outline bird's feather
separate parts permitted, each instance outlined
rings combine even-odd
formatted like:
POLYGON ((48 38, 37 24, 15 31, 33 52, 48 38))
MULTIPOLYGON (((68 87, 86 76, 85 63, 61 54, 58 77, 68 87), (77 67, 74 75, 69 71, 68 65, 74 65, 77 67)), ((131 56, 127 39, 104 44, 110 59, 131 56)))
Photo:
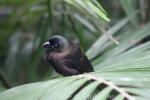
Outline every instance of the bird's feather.
POLYGON ((66 66, 77 70, 81 73, 88 72, 92 72, 93 70, 93 68, 89 60, 88 59, 81 50, 81 48, 77 45, 73 45, 73 47, 71 48, 73 48, 68 55, 65 56, 65 62, 64 62, 66 66))
POLYGON ((62 37, 60 36, 54 36, 51 38, 50 39, 48 44, 44 44, 44 47, 48 49, 47 50, 46 53, 48 62, 52 65, 56 72, 57 72, 65 76, 68 76, 80 74, 87 72, 92 72, 93 70, 93 68, 90 62, 86 56, 82 51, 79 45, 79 44, 74 43, 70 41, 68 41, 62 37), (54 45, 57 44, 58 44, 58 46, 54 45))

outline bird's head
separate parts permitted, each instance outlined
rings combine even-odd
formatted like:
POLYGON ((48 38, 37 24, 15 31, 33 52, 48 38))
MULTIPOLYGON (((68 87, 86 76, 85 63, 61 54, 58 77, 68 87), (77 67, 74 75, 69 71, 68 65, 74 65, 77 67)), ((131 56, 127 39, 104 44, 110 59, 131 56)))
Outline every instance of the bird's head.
POLYGON ((42 46, 48 50, 48 51, 53 52, 61 52, 69 47, 67 46, 69 45, 67 40, 63 37, 59 35, 54 35, 56 36, 52 36, 47 42, 45 42, 42 46))

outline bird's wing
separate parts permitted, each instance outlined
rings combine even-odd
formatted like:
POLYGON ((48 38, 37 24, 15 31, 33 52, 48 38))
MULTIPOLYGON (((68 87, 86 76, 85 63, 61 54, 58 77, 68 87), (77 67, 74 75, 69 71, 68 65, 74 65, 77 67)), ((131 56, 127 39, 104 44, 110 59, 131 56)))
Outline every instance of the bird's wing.
POLYGON ((65 64, 68 68, 69 67, 73 69, 77 69, 76 70, 80 71, 80 73, 88 72, 92 72, 93 70, 93 68, 89 60, 88 59, 81 50, 79 46, 78 47, 74 47, 74 48, 69 55, 66 56, 66 59, 65 64))
POLYGON ((77 70, 69 67, 65 65, 61 65, 61 67, 60 65, 58 69, 55 67, 55 69, 57 72, 65 76, 68 76, 80 74, 81 73, 77 70), (56 69, 57 69, 57 70, 56 70, 56 69))

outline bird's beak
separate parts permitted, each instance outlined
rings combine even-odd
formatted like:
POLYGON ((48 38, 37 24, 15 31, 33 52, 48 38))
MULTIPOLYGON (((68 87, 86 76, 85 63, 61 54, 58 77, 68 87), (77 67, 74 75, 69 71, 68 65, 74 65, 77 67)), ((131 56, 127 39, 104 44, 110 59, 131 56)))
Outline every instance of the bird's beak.
POLYGON ((41 46, 45 48, 50 48, 51 44, 49 42, 46 42, 41 46))

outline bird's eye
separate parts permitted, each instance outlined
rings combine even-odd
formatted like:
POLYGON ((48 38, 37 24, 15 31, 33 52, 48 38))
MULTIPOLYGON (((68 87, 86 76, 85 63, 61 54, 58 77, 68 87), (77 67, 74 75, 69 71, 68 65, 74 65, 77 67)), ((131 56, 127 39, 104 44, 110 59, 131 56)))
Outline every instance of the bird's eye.
POLYGON ((56 43, 55 42, 54 47, 58 47, 58 44, 56 43))

